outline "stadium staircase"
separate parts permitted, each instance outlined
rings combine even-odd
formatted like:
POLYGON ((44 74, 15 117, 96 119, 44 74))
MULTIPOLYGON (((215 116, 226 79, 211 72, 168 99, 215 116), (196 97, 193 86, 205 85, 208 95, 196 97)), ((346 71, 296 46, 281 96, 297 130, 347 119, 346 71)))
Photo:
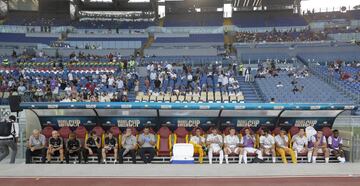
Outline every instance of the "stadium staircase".
POLYGON ((148 38, 146 42, 147 43, 143 43, 145 44, 139 49, 136 51, 140 53, 140 56, 144 56, 144 49, 151 47, 152 43, 154 43, 155 39, 153 34, 151 33, 149 33, 148 38))
POLYGON ((254 82, 245 82, 245 77, 243 76, 238 76, 237 79, 239 83, 240 87, 240 91, 243 93, 244 97, 246 103, 256 103, 263 102, 263 101, 260 94, 256 89, 254 82))
POLYGON ((164 25, 164 18, 160 18, 159 21, 159 27, 163 27, 164 25))
POLYGON ((233 25, 231 18, 224 18, 224 26, 228 26, 233 25))

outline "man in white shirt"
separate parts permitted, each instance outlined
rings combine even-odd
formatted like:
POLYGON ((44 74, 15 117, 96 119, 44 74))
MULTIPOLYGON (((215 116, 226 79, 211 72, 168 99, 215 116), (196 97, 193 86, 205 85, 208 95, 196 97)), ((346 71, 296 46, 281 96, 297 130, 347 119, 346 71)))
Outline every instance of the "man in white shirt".
POLYGON ((225 158, 226 164, 229 164, 228 158, 229 154, 232 154, 239 155, 239 164, 241 164, 243 155, 243 149, 239 147, 240 145, 240 141, 239 137, 235 134, 235 128, 230 128, 229 133, 229 135, 225 136, 224 141, 224 146, 225 158))
POLYGON ((289 140, 287 135, 285 129, 281 129, 280 134, 278 134, 275 138, 276 150, 281 156, 283 163, 287 163, 286 154, 290 155, 293 163, 297 163, 297 159, 293 150, 289 148, 289 140))
POLYGON ((224 87, 223 91, 228 92, 228 87, 229 81, 228 76, 224 75, 222 81, 223 87, 224 87))
POLYGON ((222 148, 223 144, 223 139, 221 135, 217 134, 217 130, 218 129, 214 128, 210 131, 213 132, 207 136, 206 143, 209 148, 208 153, 209 160, 209 164, 212 164, 213 153, 218 153, 219 155, 219 163, 221 164, 223 163, 224 155, 222 148))
POLYGON ((293 136, 291 141, 292 145, 292 148, 294 151, 297 159, 299 153, 303 154, 308 152, 307 148, 308 144, 308 141, 306 136, 305 135, 305 129, 303 128, 301 128, 297 134, 293 136))
POLYGON ((195 135, 190 137, 190 145, 191 143, 194 147, 194 154, 196 154, 196 152, 199 156, 199 163, 202 164, 203 162, 204 151, 203 148, 204 147, 206 146, 205 139, 202 135, 201 137, 201 129, 199 128, 198 127, 195 131, 195 135))
POLYGON ((68 75, 68 79, 69 81, 73 81, 73 74, 70 72, 68 75))
POLYGON ((0 123, 0 149, 2 149, 2 151, 0 151, 0 162, 6 157, 9 155, 9 148, 12 150, 11 153, 10 163, 13 164, 15 163, 15 160, 17 152, 17 143, 19 135, 19 125, 16 121, 16 117, 12 114, 9 118, 9 120, 5 120, 0 123))
POLYGON ((276 159, 275 144, 275 140, 273 136, 270 133, 269 129, 265 128, 263 130, 263 134, 260 138, 260 148, 262 152, 263 155, 271 155, 272 157, 272 162, 275 163, 276 163, 276 159))

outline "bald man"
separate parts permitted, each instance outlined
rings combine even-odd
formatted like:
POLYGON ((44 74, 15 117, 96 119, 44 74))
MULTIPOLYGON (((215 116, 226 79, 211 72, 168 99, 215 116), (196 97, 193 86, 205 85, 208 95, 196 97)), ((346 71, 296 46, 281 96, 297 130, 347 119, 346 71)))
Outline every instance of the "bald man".
POLYGON ((44 135, 40 134, 40 132, 38 129, 34 129, 36 130, 33 130, 32 134, 29 139, 27 146, 28 147, 26 151, 26 163, 31 163, 32 161, 32 157, 35 156, 41 156, 41 161, 44 163, 46 159, 45 160, 46 152, 46 139, 44 135))
POLYGON ((52 156, 60 156, 60 163, 63 163, 64 161, 64 153, 63 144, 63 140, 59 135, 58 131, 54 131, 52 132, 52 136, 49 140, 49 146, 47 150, 47 163, 50 163, 52 156))

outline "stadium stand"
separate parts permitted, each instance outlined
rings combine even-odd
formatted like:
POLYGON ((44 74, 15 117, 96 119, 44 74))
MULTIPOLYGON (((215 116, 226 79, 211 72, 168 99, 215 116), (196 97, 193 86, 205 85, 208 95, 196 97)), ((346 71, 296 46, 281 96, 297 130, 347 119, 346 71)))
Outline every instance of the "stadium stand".
MULTIPOLYGON (((157 16, 154 21, 135 20, 131 21, 101 20, 84 20, 76 19, 70 22, 70 18, 53 15, 40 16, 33 12, 11 12, 0 29, 0 63, 0 104, 8 105, 10 96, 19 95, 36 112, 41 112, 37 105, 46 104, 45 119, 50 122, 42 125, 42 132, 48 140, 53 130, 57 130, 65 141, 73 130, 83 146, 92 130, 101 138, 103 146, 106 131, 111 130, 120 143, 126 127, 131 127, 134 136, 138 139, 145 124, 150 123, 151 131, 157 137, 155 163, 169 163, 174 143, 189 143, 195 127, 200 127, 204 137, 211 133, 211 127, 219 128, 219 133, 223 137, 229 133, 230 126, 236 126, 236 135, 244 138, 244 130, 249 127, 255 136, 255 147, 259 148, 259 141, 264 129, 268 127, 274 136, 280 133, 281 126, 288 131, 290 140, 302 128, 310 126, 322 131, 328 140, 332 134, 331 125, 320 119, 316 125, 307 120, 286 119, 280 117, 288 103, 293 106, 290 110, 303 111, 295 104, 310 104, 305 110, 322 110, 321 104, 328 104, 335 108, 339 105, 344 106, 340 111, 356 108, 359 103, 360 86, 359 55, 359 46, 349 42, 339 42, 329 34, 346 34, 359 32, 359 27, 350 22, 359 18, 359 11, 328 13, 308 13, 304 16, 288 10, 278 11, 234 11, 231 19, 224 21, 223 12, 201 12, 185 13, 167 12, 160 27, 157 16), (313 28, 309 24, 318 21, 325 21, 329 19, 345 19, 348 25, 340 27, 313 28), (58 111, 58 107, 67 105, 73 111, 84 110, 97 112, 92 116, 65 116, 65 109, 58 111), (203 120, 214 111, 208 106, 217 105, 221 111, 212 122, 203 120), (173 112, 179 120, 170 121, 170 116, 160 117, 162 110, 173 112), (171 111, 179 105, 185 109, 194 105, 201 105, 197 110, 183 111, 171 111), (134 107, 149 107, 155 103, 160 108, 133 111, 134 107), (156 119, 140 116, 143 112, 149 116, 152 111, 156 112, 156 119), (77 118, 74 126, 66 126, 70 117, 77 118), (132 56, 123 53, 119 49, 128 49, 132 56), (197 117, 203 117, 199 123, 191 124, 197 117), (230 113, 225 107, 235 104, 230 113), (203 109, 207 110, 200 116, 195 114, 203 109), (252 123, 254 118, 261 118, 257 124, 252 123), (120 108, 109 111, 113 104, 120 108), (59 126, 59 120, 63 120, 65 126, 59 126), (251 116, 253 110, 262 112, 251 116), (7 43, 16 43, 17 47, 13 47, 7 43), (239 110, 244 112, 242 116, 237 115, 239 110), (277 116, 269 116, 272 110, 277 116), (239 117, 247 117, 245 123, 239 117), (180 119, 189 120, 181 124, 180 119), (100 119, 103 114, 107 121, 100 119), (329 83, 329 73, 333 79, 329 83), (228 115, 222 118, 222 112, 228 115), (75 110, 77 104, 82 105, 75 110), (29 43, 35 44, 29 48, 29 43), (111 53, 107 49, 114 49, 111 53), (60 53, 66 51, 71 54, 60 53)), ((308 162, 307 154, 300 154, 297 158, 299 162, 308 162)), ((89 163, 98 163, 98 157, 91 155, 89 163)), ((233 154, 230 158, 231 164, 239 161, 238 157, 233 154)), ((248 161, 256 161, 255 154, 249 153, 248 161)), ((113 163, 115 160, 110 153, 106 160, 113 163)), ((331 162, 339 162, 333 153, 330 158, 331 162)), ((325 162, 326 158, 321 154, 317 162, 325 162)), ((271 156, 264 156, 265 162, 272 162, 271 156)), ((125 156, 125 163, 131 163, 131 157, 125 156)), ((41 162, 40 157, 34 157, 34 162, 41 162)), ((215 153, 215 162, 219 162, 219 156, 215 153)), ((53 161, 59 161, 59 157, 54 156, 53 161)), ((276 162, 281 162, 281 157, 276 157, 276 162)), ((210 159, 206 157, 203 162, 208 163, 210 159)), ((76 161, 78 157, 72 157, 72 162, 76 161)), ((137 155, 137 161, 142 160, 137 155)))

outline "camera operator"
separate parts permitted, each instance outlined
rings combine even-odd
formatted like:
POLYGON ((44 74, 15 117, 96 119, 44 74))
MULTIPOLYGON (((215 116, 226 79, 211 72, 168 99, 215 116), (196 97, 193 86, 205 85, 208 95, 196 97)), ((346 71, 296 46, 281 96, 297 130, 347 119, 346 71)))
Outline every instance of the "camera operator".
POLYGON ((2 151, 0 151, 0 162, 6 157, 9 155, 9 147, 12 151, 11 152, 11 156, 10 163, 15 163, 15 160, 17 152, 17 143, 19 135, 19 125, 16 121, 16 117, 14 115, 10 115, 8 120, 4 120, 0 122, 0 149, 2 149, 2 151))

